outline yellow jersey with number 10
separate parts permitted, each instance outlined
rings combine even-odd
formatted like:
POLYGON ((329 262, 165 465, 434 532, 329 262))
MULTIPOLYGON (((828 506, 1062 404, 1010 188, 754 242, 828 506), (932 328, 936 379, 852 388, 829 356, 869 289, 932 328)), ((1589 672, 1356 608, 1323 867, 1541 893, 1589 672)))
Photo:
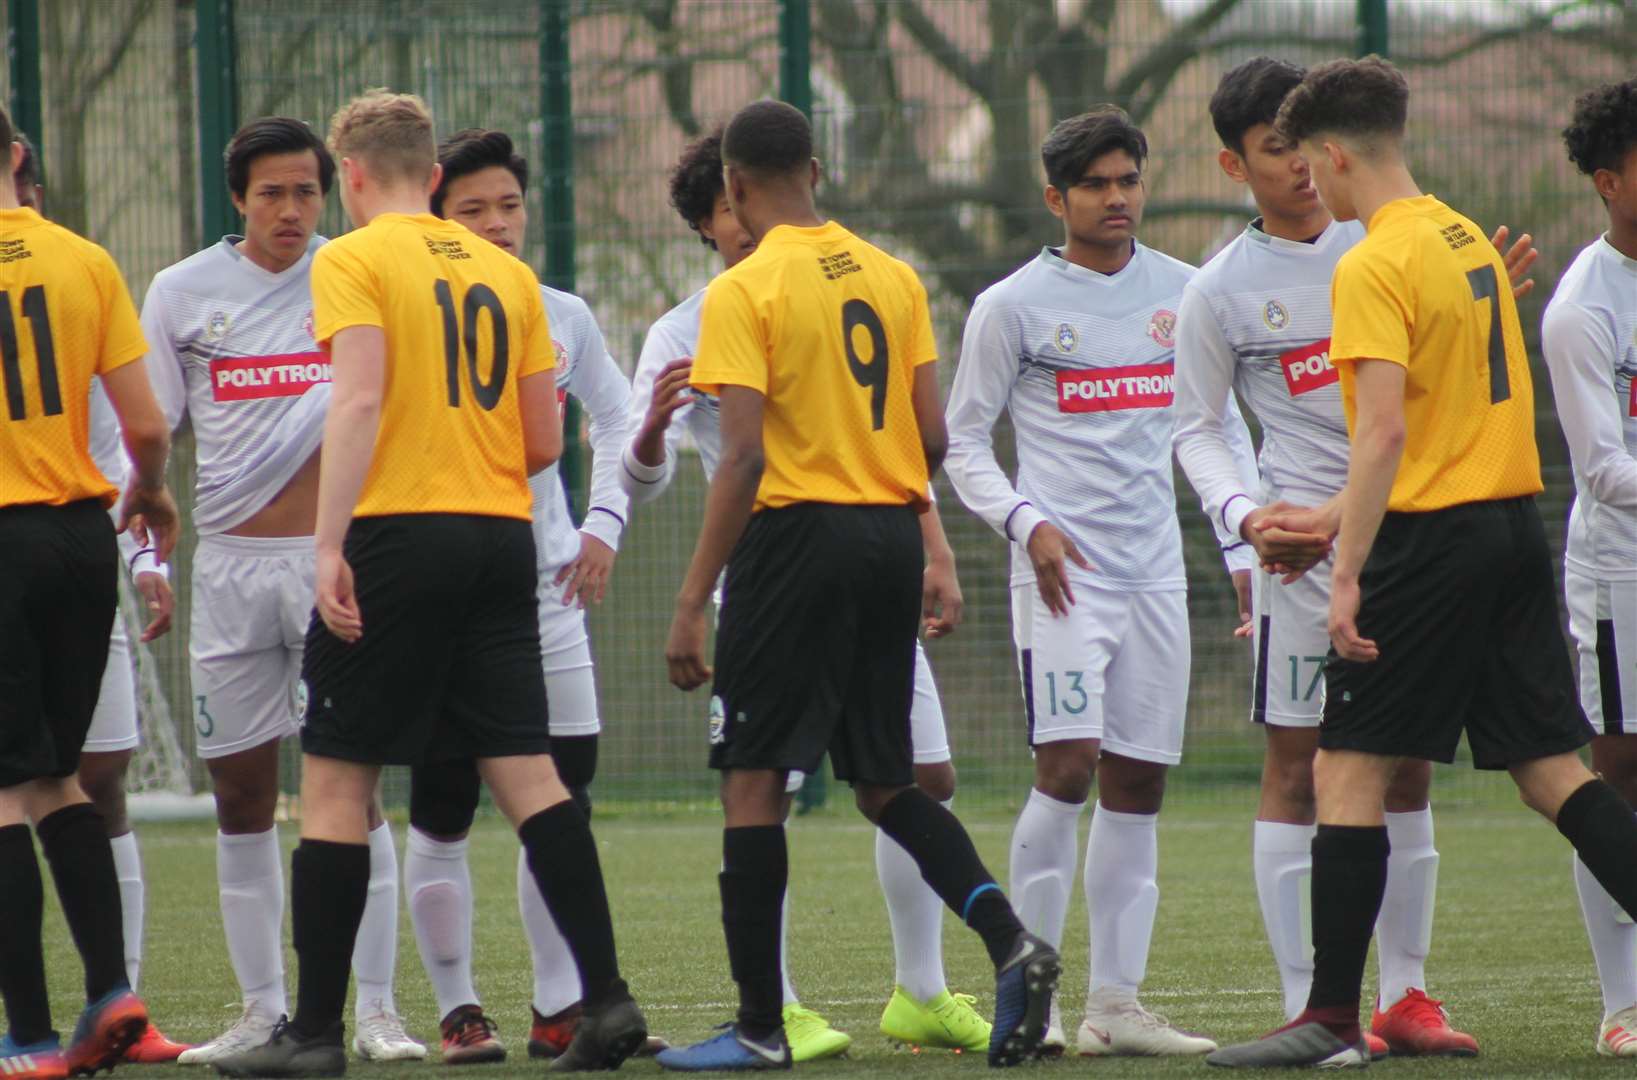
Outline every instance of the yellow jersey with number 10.
POLYGON ((782 225, 769 231, 754 253, 710 283, 703 302, 700 332, 690 378, 694 387, 716 394, 723 385, 745 386, 765 394, 763 433, 765 466, 756 501, 756 510, 805 502, 894 505, 919 504, 927 498, 928 474, 911 395, 915 368, 937 359, 925 291, 913 269, 832 222, 811 229, 782 225))
POLYGON ((1406 368, 1404 405, 1406 433, 1403 455, 1389 498, 1390 511, 1429 511, 1463 503, 1527 496, 1542 491, 1538 450, 1535 442, 1533 388, 1518 313, 1502 257, 1475 224, 1430 195, 1388 202, 1369 221, 1365 238, 1340 258, 1332 282, 1333 328, 1329 358, 1337 368, 1350 432, 1356 424, 1355 360, 1378 359, 1406 368))
POLYGON ((386 372, 379 431, 354 517, 412 513, 456 513, 530 519, 530 501, 517 380, 553 368, 554 356, 538 281, 527 265, 453 221, 425 214, 388 213, 318 249, 313 260, 314 336, 326 353, 339 330, 355 326, 381 327, 386 337, 386 372))

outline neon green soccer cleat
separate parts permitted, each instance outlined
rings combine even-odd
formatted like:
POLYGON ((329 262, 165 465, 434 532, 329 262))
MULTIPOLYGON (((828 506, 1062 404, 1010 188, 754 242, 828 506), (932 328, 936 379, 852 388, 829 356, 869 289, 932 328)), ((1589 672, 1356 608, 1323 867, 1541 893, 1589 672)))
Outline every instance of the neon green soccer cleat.
POLYGON ((790 1048, 792 1062, 799 1063, 835 1057, 846 1052, 851 1044, 850 1036, 833 1028, 823 1016, 796 1003, 785 1004, 782 1013, 785 1035, 790 1048))
POLYGON ((946 989, 925 1003, 919 1002, 901 987, 895 987, 893 995, 881 1016, 880 1031, 889 1038, 915 1047, 980 1052, 988 1048, 992 1025, 974 1010, 975 997, 965 994, 952 994, 946 989))

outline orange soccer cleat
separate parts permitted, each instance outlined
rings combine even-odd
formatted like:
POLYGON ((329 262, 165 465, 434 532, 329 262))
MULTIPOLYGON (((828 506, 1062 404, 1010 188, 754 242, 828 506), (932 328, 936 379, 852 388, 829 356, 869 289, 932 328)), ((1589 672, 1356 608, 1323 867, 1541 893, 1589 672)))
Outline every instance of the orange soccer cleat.
POLYGON ((461 1065, 504 1061, 506 1056, 505 1047, 496 1036, 497 1026, 484 1015, 480 1007, 474 1004, 461 1006, 451 1011, 441 1022, 442 1058, 445 1065, 461 1065))
POLYGON ((185 1051, 191 1048, 192 1044, 179 1043, 169 1039, 150 1023, 142 1036, 125 1051, 123 1062, 130 1064, 161 1064, 172 1063, 185 1051))
POLYGON ((1410 988, 1404 997, 1385 1012, 1375 1010, 1370 1031, 1385 1041, 1394 1055, 1476 1056, 1479 1051, 1475 1037, 1451 1028, 1441 1002, 1428 997, 1422 989, 1410 988))

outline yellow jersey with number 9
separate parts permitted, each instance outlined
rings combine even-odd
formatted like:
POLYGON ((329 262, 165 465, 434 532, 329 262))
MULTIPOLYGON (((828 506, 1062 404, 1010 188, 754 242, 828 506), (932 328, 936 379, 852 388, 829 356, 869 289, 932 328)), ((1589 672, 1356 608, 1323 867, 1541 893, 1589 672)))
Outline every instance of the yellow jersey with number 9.
POLYGON ((530 519, 530 501, 517 380, 553 368, 554 356, 538 281, 527 265, 453 221, 426 214, 389 213, 319 248, 312 262, 314 337, 327 353, 337 332, 355 326, 380 327, 386 338, 385 380, 378 436, 354 517, 417 513, 456 513, 530 519))
POLYGON ((143 357, 147 347, 133 303, 115 262, 101 247, 41 218, 34 210, 23 208, 0 210, 0 506, 32 504, 60 505, 93 497, 110 506, 117 492, 95 465, 89 451, 89 397, 92 379, 143 357))
POLYGON ((1366 237, 1340 259, 1332 280, 1333 329, 1329 356, 1339 373, 1344 407, 1350 432, 1356 424, 1356 360, 1375 358, 1406 368, 1404 396, 1406 440, 1387 508, 1396 511, 1430 511, 1462 503, 1496 500, 1538 493, 1543 489, 1535 435, 1532 381, 1515 301, 1501 256, 1477 225, 1430 195, 1386 203, 1370 220, 1366 237))
POLYGON ((806 502, 894 505, 919 504, 927 498, 928 472, 912 401, 914 368, 937 359, 925 291, 913 269, 833 222, 815 228, 779 225, 767 233, 754 253, 712 281, 703 300, 700 332, 690 379, 694 387, 716 394, 723 385, 745 386, 765 395, 763 434, 765 466, 756 501, 756 510, 806 502))

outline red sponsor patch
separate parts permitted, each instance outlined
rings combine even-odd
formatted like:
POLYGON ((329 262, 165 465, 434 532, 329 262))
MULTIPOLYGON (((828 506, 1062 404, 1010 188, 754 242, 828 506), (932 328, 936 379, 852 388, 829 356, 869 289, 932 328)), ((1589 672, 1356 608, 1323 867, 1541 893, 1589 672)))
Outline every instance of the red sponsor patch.
POLYGON ((1059 411, 1066 413, 1090 413, 1140 408, 1159 408, 1171 405, 1174 397, 1174 366, 1170 362, 1162 364, 1140 365, 1081 370, 1066 370, 1057 372, 1057 394, 1059 411))
POLYGON ((1339 373, 1329 360, 1330 339, 1326 338, 1298 349, 1292 350, 1281 355, 1279 361, 1290 395, 1295 396, 1338 382, 1339 373))
POLYGON ((1629 406, 1628 415, 1632 417, 1637 417, 1637 377, 1634 377, 1629 384, 1629 406))
POLYGON ((331 366, 327 355, 316 352, 268 356, 214 358, 210 362, 213 397, 216 402, 225 402, 299 396, 312 386, 331 381, 331 366))

